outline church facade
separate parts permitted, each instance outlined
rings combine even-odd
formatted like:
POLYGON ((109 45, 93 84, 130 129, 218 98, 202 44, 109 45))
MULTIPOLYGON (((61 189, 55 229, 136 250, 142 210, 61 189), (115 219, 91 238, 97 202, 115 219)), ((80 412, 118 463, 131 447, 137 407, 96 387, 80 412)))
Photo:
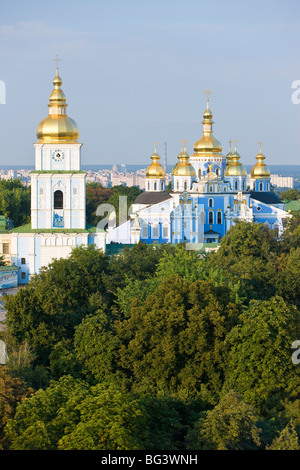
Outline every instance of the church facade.
POLYGON ((43 266, 48 266, 55 258, 68 257, 74 247, 92 244, 105 251, 106 239, 106 232, 86 225, 86 173, 81 170, 81 150, 82 144, 78 142, 79 132, 76 122, 67 115, 67 105, 65 96, 61 88, 62 82, 57 69, 56 75, 53 81, 54 88, 49 99, 49 115, 41 121, 37 128, 37 141, 34 145, 35 149, 35 169, 31 174, 31 224, 13 229, 10 234, 10 254, 11 264, 18 268, 18 284, 24 284, 28 283, 32 275, 38 273, 43 266))
POLYGON ((165 182, 165 172, 159 162, 160 157, 155 150, 151 157, 152 162, 147 169, 145 191, 137 197, 130 209, 130 218, 121 224, 109 227, 107 239, 108 243, 159 243, 177 243, 186 242, 191 244, 218 243, 231 227, 240 220, 265 224, 279 236, 283 230, 283 220, 289 216, 279 198, 271 189, 270 172, 264 161, 265 157, 260 149, 250 175, 241 162, 235 145, 234 151, 230 149, 225 157, 222 153, 222 144, 213 136, 213 115, 209 107, 209 98, 203 116, 203 135, 194 145, 194 154, 188 155, 184 141, 175 166, 172 172, 172 191, 166 191, 165 182))

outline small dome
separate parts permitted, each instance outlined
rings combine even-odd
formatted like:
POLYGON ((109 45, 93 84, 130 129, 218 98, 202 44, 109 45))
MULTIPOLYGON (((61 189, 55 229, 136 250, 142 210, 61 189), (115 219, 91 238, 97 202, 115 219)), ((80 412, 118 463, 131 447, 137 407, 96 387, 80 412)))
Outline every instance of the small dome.
POLYGON ((257 162, 254 166, 251 171, 251 178, 257 179, 264 178, 269 178, 270 176, 270 171, 269 169, 263 161, 266 157, 263 155, 261 151, 260 152, 256 157, 257 161, 257 162))
POLYGON ((247 176, 247 172, 244 166, 239 162, 240 156, 236 150, 232 153, 231 158, 231 163, 226 167, 225 176, 247 176))
POLYGON ((149 178, 164 178, 165 176, 165 172, 162 167, 160 163, 158 161, 160 160, 160 156, 155 151, 153 155, 151 156, 152 162, 148 167, 146 173, 146 177, 149 178))
POLYGON ((179 162, 177 163, 173 169, 172 174, 174 176, 197 176, 193 167, 189 162, 189 154, 184 149, 178 156, 179 162))

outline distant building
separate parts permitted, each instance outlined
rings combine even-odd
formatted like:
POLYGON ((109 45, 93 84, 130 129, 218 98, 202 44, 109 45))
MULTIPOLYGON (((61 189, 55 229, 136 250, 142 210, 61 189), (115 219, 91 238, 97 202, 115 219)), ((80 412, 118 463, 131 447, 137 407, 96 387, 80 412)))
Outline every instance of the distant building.
POLYGON ((271 184, 274 186, 279 187, 290 188, 294 188, 294 178, 292 177, 284 177, 276 175, 272 175, 270 176, 271 180, 271 184))

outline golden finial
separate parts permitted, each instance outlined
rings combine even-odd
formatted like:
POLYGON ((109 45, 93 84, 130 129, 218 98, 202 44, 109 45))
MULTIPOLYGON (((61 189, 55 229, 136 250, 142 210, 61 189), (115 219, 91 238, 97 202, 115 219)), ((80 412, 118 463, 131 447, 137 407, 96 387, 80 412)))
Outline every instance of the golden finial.
POLYGON ((235 143, 235 152, 236 150, 236 144, 238 141, 236 139, 232 141, 235 143))
POLYGON ((156 155, 157 151, 157 144, 159 143, 155 142, 154 143, 155 152, 154 152, 156 155))
POLYGON ((182 141, 184 144, 184 151, 186 151, 186 146, 187 140, 186 139, 182 141))
POLYGON ((261 147, 263 143, 261 142, 257 143, 260 145, 260 153, 262 153, 261 147))

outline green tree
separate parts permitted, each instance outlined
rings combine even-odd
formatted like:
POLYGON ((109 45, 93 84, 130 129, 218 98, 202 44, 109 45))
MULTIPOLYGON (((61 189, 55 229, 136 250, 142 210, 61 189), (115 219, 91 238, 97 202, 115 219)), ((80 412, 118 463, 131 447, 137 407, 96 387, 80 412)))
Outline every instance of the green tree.
POLYGON ((76 328, 74 343, 76 360, 82 366, 82 371, 88 379, 100 382, 109 382, 113 381, 115 377, 120 381, 118 370, 118 352, 121 345, 120 341, 116 334, 113 319, 109 312, 105 312, 99 308, 96 313, 85 318, 76 328))
POLYGON ((0 369, 0 449, 5 449, 8 445, 4 435, 4 428, 8 421, 13 417, 16 408, 19 402, 33 393, 33 390, 28 387, 25 382, 18 378, 13 376, 7 366, 1 366, 0 369))
POLYGON ((8 219, 14 223, 12 224, 16 227, 26 224, 30 222, 30 213, 31 195, 30 188, 26 188, 19 179, 2 180, 1 178, 0 183, 0 213, 4 215, 8 219))
POLYGON ((293 342, 300 337, 300 312, 293 306, 286 304, 281 297, 276 296, 267 301, 251 301, 249 306, 240 317, 241 323, 232 328, 225 339, 226 357, 224 391, 235 390, 241 395, 246 402, 252 404, 264 417, 271 417, 281 409, 283 400, 293 400, 300 395, 300 371, 292 362, 292 352, 291 347, 293 342))
POLYGON ((245 402, 238 394, 233 391, 229 391, 213 409, 202 413, 201 416, 187 436, 187 446, 189 449, 212 450, 244 450, 255 449, 260 446, 260 437, 261 429, 257 427, 258 419, 258 415, 254 408, 245 402))
POLYGON ((167 245, 148 245, 141 242, 131 247, 125 247, 120 254, 114 255, 111 257, 107 271, 103 273, 102 279, 108 292, 115 296, 118 288, 123 289, 127 284, 129 279, 142 281, 153 276, 156 270, 158 262, 163 254, 163 253, 173 251, 174 247, 167 245))
POLYGON ((298 436, 296 431, 294 422, 291 420, 286 427, 282 430, 277 438, 275 438, 271 445, 267 447, 267 450, 300 450, 300 445, 298 436))
POLYGON ((10 443, 9 450, 53 450, 57 449, 58 441, 63 437, 65 433, 73 429, 80 419, 80 413, 76 406, 89 394, 89 387, 82 381, 76 380, 69 376, 64 376, 57 382, 52 382, 46 390, 41 389, 36 392, 29 398, 23 400, 18 404, 15 414, 7 423, 5 430, 5 435, 10 443))
POLYGON ((231 227, 227 234, 222 238, 219 250, 211 255, 208 261, 214 270, 218 270, 222 273, 224 280, 232 285, 238 285, 238 296, 247 303, 252 299, 267 299, 276 294, 276 289, 274 283, 274 278, 277 272, 277 260, 278 244, 273 232, 265 227, 261 224, 245 222, 238 222, 235 226, 231 227))
POLYGON ((235 323, 239 312, 237 305, 231 300, 231 291, 226 287, 214 285, 212 281, 199 280, 193 283, 189 283, 176 276, 172 276, 162 281, 158 288, 142 302, 137 301, 132 303, 131 310, 129 318, 115 323, 118 337, 122 343, 120 350, 120 364, 123 370, 127 372, 132 384, 133 390, 143 394, 155 394, 160 392, 196 396, 200 393, 202 383, 206 384, 216 394, 222 385, 223 369, 223 344, 225 336, 235 323))
POLYGON ((283 255, 280 259, 280 268, 278 273, 275 278, 275 282, 277 293, 281 296, 287 301, 300 307, 300 275, 299 277, 300 269, 300 247, 296 248, 292 248, 288 254, 283 255))
MULTIPOLYGON (((113 193, 110 197, 107 202, 113 206, 114 206, 116 213, 116 224, 119 225, 120 221, 120 202, 119 197, 126 197, 127 199, 126 203, 127 211, 127 217, 129 214, 130 208, 132 204, 137 197, 143 191, 138 188, 139 187, 133 186, 130 187, 128 186, 119 185, 112 188, 113 193)), ((122 219, 121 222, 125 222, 122 219)))
POLYGON ((293 188, 291 189, 289 189, 279 194, 280 199, 284 201, 285 200, 291 201, 300 199, 300 193, 297 189, 293 188))
POLYGON ((6 435, 10 443, 10 450, 132 450, 144 448, 149 438, 149 431, 147 425, 147 414, 144 408, 132 395, 121 392, 116 387, 99 384, 90 387, 81 380, 76 380, 69 376, 65 376, 56 382, 51 382, 50 386, 45 390, 40 389, 31 397, 20 402, 13 417, 8 422, 5 429, 6 435))
POLYGON ((143 449, 149 437, 147 422, 147 414, 143 406, 139 403, 137 399, 130 395, 120 391, 115 387, 111 385, 109 387, 98 384, 90 388, 88 396, 77 405, 77 409, 80 414, 80 419, 76 426, 62 437, 58 443, 58 450, 134 450, 143 449))
POLYGON ((26 341, 34 351, 40 363, 48 365, 48 357, 54 345, 63 340, 73 338, 75 326, 80 323, 84 316, 92 312, 94 308, 89 299, 96 293, 105 297, 106 291, 101 279, 101 274, 107 269, 108 261, 107 256, 92 246, 75 248, 67 259, 56 259, 47 267, 42 269, 40 273, 29 284, 26 288, 22 289, 14 296, 8 296, 5 306, 7 311, 6 324, 12 335, 19 343, 26 341))
POLYGON ((283 234, 279 243, 280 253, 289 253, 292 248, 297 249, 300 245, 300 213, 296 213, 291 217, 289 218, 286 224, 283 234))
POLYGON ((101 204, 106 203, 113 193, 113 189, 103 187, 100 183, 94 182, 88 182, 86 185, 86 223, 96 227, 100 219, 100 217, 96 215, 97 207, 101 204))

